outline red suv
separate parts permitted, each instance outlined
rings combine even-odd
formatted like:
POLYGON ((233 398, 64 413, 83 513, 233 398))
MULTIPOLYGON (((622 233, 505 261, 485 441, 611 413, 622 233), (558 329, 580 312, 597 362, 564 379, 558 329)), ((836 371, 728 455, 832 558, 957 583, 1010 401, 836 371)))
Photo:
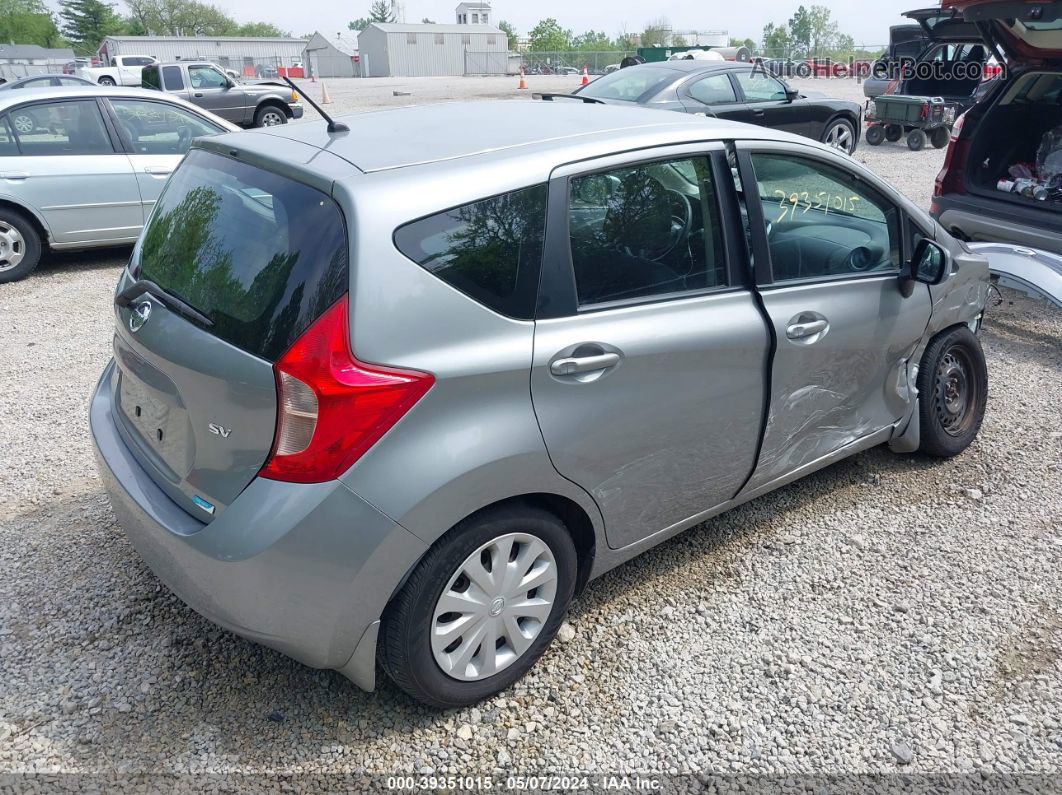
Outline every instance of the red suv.
POLYGON ((1000 2, 996 0, 943 0, 943 9, 954 9, 983 32, 984 44, 1007 69, 986 84, 984 94, 955 124, 944 166, 937 177, 931 212, 948 231, 962 239, 1015 243, 1060 254, 1062 250, 1062 3, 1000 2))

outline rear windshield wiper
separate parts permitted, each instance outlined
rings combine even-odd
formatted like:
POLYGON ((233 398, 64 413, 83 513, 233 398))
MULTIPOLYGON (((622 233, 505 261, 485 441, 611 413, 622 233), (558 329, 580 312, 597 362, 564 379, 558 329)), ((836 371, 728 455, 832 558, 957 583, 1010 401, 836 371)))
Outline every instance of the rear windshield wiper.
POLYGON ((136 281, 115 295, 114 304, 119 307, 129 307, 136 298, 146 294, 150 295, 171 310, 202 325, 209 327, 214 325, 213 321, 180 298, 151 281, 142 279, 136 281))

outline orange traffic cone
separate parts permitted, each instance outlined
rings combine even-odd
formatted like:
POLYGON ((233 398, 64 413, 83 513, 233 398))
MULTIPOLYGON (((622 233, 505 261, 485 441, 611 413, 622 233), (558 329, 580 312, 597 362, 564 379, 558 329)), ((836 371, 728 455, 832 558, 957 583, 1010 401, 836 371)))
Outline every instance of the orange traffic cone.
POLYGON ((587 66, 584 65, 582 74, 581 85, 585 85, 589 84, 589 82, 587 66))
POLYGON ((518 90, 525 90, 528 88, 526 83, 525 76, 524 68, 521 66, 520 73, 520 80, 518 86, 518 90))

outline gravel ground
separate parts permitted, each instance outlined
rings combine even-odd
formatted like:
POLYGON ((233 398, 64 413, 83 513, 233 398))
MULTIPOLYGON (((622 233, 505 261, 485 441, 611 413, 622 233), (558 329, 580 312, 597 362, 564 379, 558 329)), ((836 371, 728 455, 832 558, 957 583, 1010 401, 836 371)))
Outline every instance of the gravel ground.
MULTIPOLYGON (((575 606, 560 641, 514 689, 475 708, 436 714, 413 704, 385 681, 375 694, 362 693, 337 674, 312 670, 212 626, 168 593, 140 560, 115 523, 94 471, 86 421, 86 400, 109 354, 112 289, 127 251, 55 256, 32 278, 0 289, 0 567, 0 772, 88 772, 110 777, 134 773, 409 773, 462 774, 629 771, 770 774, 852 773, 1061 772, 1062 759, 1062 313, 1009 291, 989 312, 982 336, 989 360, 991 391, 983 432, 966 454, 947 462, 895 456, 883 448, 864 453, 689 531, 591 584, 575 606)), ((888 145, 861 155, 919 202, 926 199, 941 156, 888 145)))

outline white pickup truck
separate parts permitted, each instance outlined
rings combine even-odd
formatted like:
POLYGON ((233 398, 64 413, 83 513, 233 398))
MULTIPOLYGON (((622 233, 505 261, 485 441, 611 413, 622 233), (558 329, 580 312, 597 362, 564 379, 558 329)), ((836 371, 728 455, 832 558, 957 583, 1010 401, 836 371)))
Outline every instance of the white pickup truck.
POLYGON ((141 55, 118 55, 110 58, 110 65, 101 67, 83 67, 77 70, 77 74, 86 79, 101 85, 118 85, 140 87, 142 78, 141 74, 143 67, 158 63, 157 58, 141 55))

